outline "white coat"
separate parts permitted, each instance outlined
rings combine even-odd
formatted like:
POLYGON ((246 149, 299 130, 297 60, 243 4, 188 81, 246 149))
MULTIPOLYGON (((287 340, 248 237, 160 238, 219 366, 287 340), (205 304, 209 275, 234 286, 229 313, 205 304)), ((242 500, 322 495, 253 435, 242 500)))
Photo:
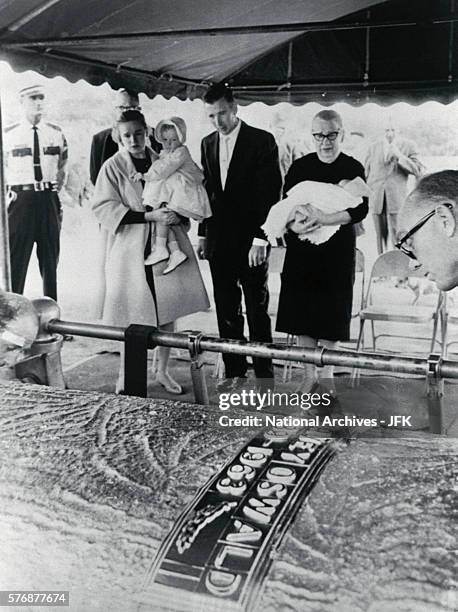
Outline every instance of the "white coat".
POLYGON ((397 214, 407 195, 407 184, 409 173, 418 178, 421 174, 422 166, 418 158, 416 146, 412 141, 398 137, 394 141, 399 152, 399 159, 387 162, 385 158, 385 144, 384 140, 373 143, 368 150, 365 167, 367 183, 372 191, 372 195, 369 199, 369 206, 371 214, 382 214, 384 202, 386 196, 386 211, 391 214, 397 214))

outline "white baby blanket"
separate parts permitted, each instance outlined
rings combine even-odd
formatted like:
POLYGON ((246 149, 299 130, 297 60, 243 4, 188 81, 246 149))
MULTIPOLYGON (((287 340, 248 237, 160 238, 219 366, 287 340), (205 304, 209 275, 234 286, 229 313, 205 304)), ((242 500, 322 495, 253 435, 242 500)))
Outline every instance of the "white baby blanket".
MULTIPOLYGON (((363 196, 368 197, 371 192, 367 185, 359 176, 350 181, 342 181, 337 185, 313 181, 304 181, 297 184, 288 192, 287 197, 276 204, 272 207, 265 223, 262 227, 270 241, 276 245, 276 238, 281 238, 286 231, 287 224, 294 219, 296 207, 300 205, 310 204, 326 213, 331 213, 343 211, 349 208, 353 208, 360 204, 363 196)), ((298 236, 302 240, 308 240, 314 244, 321 244, 325 242, 336 233, 340 226, 323 226, 311 232, 298 236)))

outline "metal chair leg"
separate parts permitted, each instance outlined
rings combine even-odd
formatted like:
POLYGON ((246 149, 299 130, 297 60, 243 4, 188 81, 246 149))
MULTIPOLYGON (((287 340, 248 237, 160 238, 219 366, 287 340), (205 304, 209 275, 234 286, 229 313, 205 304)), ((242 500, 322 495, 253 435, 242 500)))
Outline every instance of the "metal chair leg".
POLYGON ((438 313, 436 313, 434 317, 434 320, 433 329, 430 347, 430 353, 431 355, 434 351, 436 340, 438 324, 438 313))
POLYGON ((441 355, 444 359, 447 357, 448 351, 447 335, 448 329, 448 315, 446 307, 446 303, 445 300, 440 311, 441 335, 441 340, 442 344, 441 349, 441 355))
MULTIPOLYGON (((292 361, 288 361, 284 363, 283 372, 283 382, 286 383, 292 380, 293 363, 292 361)), ((287 334, 286 344, 288 348, 296 345, 296 336, 292 334, 287 334)))
MULTIPOLYGON (((356 351, 359 352, 361 345, 364 352, 364 331, 365 319, 360 319, 360 328, 357 342, 356 351)), ((351 386, 356 388, 359 377, 359 368, 354 367, 352 372, 351 381, 351 386)))

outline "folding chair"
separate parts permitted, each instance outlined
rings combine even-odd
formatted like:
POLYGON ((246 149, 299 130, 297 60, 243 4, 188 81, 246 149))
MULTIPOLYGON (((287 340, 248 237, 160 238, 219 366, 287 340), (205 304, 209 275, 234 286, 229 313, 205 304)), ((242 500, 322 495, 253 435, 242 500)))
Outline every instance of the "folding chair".
POLYGON ((370 321, 372 330, 372 347, 375 351, 377 340, 383 337, 392 337, 430 340, 430 353, 433 352, 436 342, 440 345, 443 344, 437 337, 438 322, 441 317, 441 311, 443 300, 443 294, 439 291, 436 306, 421 306, 410 304, 376 304, 373 300, 373 285, 376 278, 396 277, 400 278, 423 277, 424 275, 421 269, 412 270, 409 258, 399 250, 383 253, 375 262, 372 269, 366 296, 359 314, 360 320, 360 327, 356 350, 364 349, 364 329, 366 321, 370 321), (431 336, 410 336, 403 334, 375 333, 375 321, 380 321, 422 325, 431 322, 432 326, 431 336))
POLYGON ((361 274, 361 288, 360 292, 359 307, 357 311, 352 313, 352 318, 355 318, 359 316, 359 313, 363 306, 364 301, 365 289, 365 260, 363 252, 360 249, 356 248, 355 261, 355 277, 357 274, 361 274))
POLYGON ((449 306, 449 299, 446 293, 444 294, 442 313, 441 327, 442 333, 443 356, 447 358, 449 347, 454 344, 458 344, 458 340, 454 340, 447 342, 449 326, 450 325, 458 326, 458 308, 454 308, 449 306))

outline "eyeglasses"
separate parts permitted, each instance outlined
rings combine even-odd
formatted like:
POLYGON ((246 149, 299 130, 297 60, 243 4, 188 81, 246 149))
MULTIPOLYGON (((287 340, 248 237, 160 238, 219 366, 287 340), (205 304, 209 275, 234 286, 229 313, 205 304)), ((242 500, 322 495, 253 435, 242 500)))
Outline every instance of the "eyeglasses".
POLYGON ((326 139, 331 142, 336 140, 340 132, 341 131, 335 131, 331 132, 327 133, 329 134, 318 133, 314 133, 312 134, 315 140, 319 142, 323 142, 326 139))
MULTIPOLYGON (((408 240, 436 214, 436 210, 434 209, 426 214, 405 233, 395 245, 396 248, 400 250, 410 258, 415 260, 417 259, 412 249, 405 245, 408 240)), ((448 203, 444 204, 450 209, 452 209, 452 205, 448 203)))
POLYGON ((118 105, 116 108, 123 112, 126 111, 132 110, 141 111, 141 106, 135 105, 118 105))

